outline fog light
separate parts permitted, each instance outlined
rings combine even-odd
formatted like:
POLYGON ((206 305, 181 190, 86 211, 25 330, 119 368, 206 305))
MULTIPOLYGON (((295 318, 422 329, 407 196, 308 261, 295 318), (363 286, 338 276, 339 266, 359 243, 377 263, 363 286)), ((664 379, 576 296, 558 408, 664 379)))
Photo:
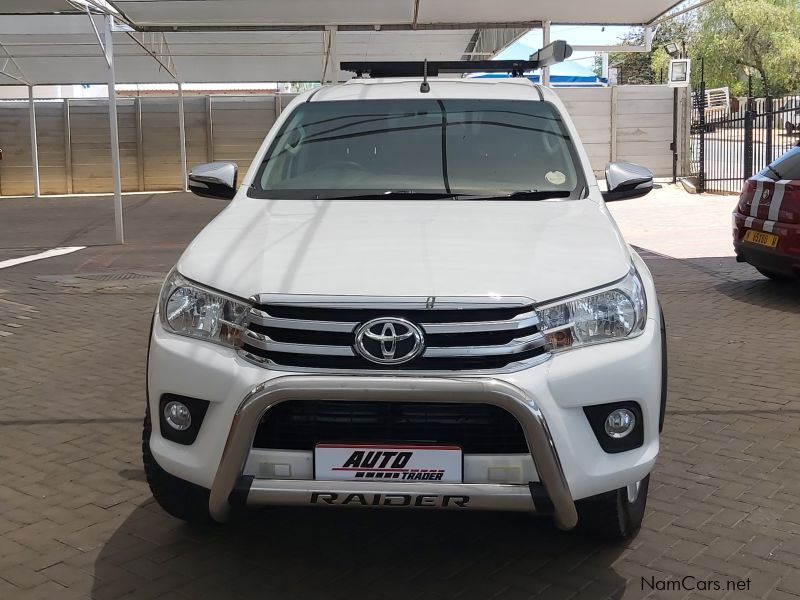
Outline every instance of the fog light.
POLYGON ((608 416, 605 421, 604 427, 606 434, 612 438, 617 439, 623 438, 630 434, 634 429, 636 424, 636 418, 633 412, 624 408, 613 410, 608 416))
POLYGON ((191 425, 191 414, 188 407, 181 402, 175 401, 171 401, 166 404, 164 408, 164 417, 166 422, 174 429, 178 431, 186 431, 191 425))

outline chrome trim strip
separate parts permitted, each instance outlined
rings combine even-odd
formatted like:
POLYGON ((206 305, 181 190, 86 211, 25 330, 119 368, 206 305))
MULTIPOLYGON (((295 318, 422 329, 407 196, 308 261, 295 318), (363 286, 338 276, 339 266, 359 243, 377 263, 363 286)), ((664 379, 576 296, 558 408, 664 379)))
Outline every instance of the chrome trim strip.
MULTIPOLYGON (((518 316, 511 320, 497 321, 468 322, 428 323, 424 321, 416 322, 429 334, 464 333, 474 333, 500 331, 511 331, 528 328, 539 324, 539 319, 535 312, 531 311, 518 316)), ((267 312, 251 307, 249 314, 250 322, 262 326, 288 329, 352 333, 360 322, 328 321, 323 321, 274 317, 267 312)), ((330 307, 333 309, 342 307, 330 307)))
POLYGON ((412 310, 418 309, 439 310, 466 309, 496 309, 522 307, 536 304, 531 298, 512 296, 508 297, 476 296, 432 296, 428 297, 416 296, 400 297, 362 296, 351 295, 335 296, 292 294, 257 294, 253 297, 258 305, 287 305, 308 308, 357 309, 412 310))
POLYGON ((244 342, 249 345, 260 348, 267 351, 296 354, 303 354, 333 356, 344 356, 351 357, 356 356, 351 346, 332 346, 308 344, 286 343, 273 341, 269 337, 250 330, 246 330, 244 336, 244 342))
POLYGON ((250 322, 259 325, 269 327, 287 329, 348 333, 352 333, 358 324, 358 322, 342 322, 324 321, 293 319, 274 317, 267 312, 251 307, 249 315, 250 322))
POLYGON ((427 334, 468 333, 493 332, 496 331, 511 331, 528 328, 539 324, 539 319, 535 312, 529 312, 518 316, 513 319, 504 321, 464 322, 432 323, 428 324, 421 320, 419 324, 427 334))
POLYGON ((499 356, 520 353, 545 346, 547 342, 546 338, 540 333, 515 340, 507 344, 491 346, 470 346, 460 347, 456 346, 438 347, 427 347, 421 356, 424 358, 457 357, 476 357, 499 356))
MULTIPOLYGON (((561 529, 571 529, 577 524, 577 513, 555 445, 544 416, 534 401, 519 388, 509 383, 491 378, 402 377, 295 375, 275 378, 259 385, 245 397, 235 413, 210 492, 209 510, 214 520, 225 521, 230 515, 229 497, 242 473, 258 424, 265 412, 281 402, 292 400, 314 400, 414 402, 487 403, 501 407, 517 418, 525 434, 537 472, 554 507, 554 519, 561 529)), ((265 482, 258 479, 252 501, 265 502, 265 498, 279 500, 265 482)), ((482 501, 487 508, 504 506, 502 502, 493 503, 490 498, 482 501)), ((312 482, 312 486, 328 489, 328 482, 312 482)), ((480 495, 479 485, 475 497, 480 495)))
POLYGON ((507 364, 504 368, 494 369, 435 370, 407 369, 400 370, 375 368, 365 369, 344 369, 294 366, 278 364, 269 359, 255 355, 243 349, 239 349, 238 354, 245 360, 260 367, 275 371, 299 374, 326 374, 359 376, 388 375, 399 377, 411 377, 423 375, 429 377, 437 376, 448 377, 467 375, 488 375, 513 373, 539 365, 547 361, 552 357, 552 353, 547 352, 537 356, 507 364))
MULTIPOLYGON (((353 494, 361 495, 368 500, 367 507, 388 506, 411 508, 423 508, 520 511, 536 512, 529 486, 504 484, 452 484, 409 482, 405 483, 379 482, 254 479, 247 497, 247 503, 251 505, 296 505, 309 506, 311 495, 320 494, 313 504, 321 506, 334 506, 353 494), (463 496, 469 497, 469 502, 462 506, 460 501, 463 496), (330 498, 331 494, 338 496, 335 500, 330 498), (418 496, 424 496, 425 500, 418 500, 418 496)), ((351 502, 347 505, 359 506, 359 502, 351 502)))

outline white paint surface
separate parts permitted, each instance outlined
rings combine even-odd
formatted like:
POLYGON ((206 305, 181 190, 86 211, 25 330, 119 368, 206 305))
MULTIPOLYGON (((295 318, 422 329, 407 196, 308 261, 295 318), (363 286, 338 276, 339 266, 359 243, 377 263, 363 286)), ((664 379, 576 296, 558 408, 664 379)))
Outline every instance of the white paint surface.
POLYGON ((73 247, 62 247, 52 249, 36 254, 0 261, 0 269, 3 269, 26 263, 71 253, 84 249, 86 246, 75 246, 73 247))

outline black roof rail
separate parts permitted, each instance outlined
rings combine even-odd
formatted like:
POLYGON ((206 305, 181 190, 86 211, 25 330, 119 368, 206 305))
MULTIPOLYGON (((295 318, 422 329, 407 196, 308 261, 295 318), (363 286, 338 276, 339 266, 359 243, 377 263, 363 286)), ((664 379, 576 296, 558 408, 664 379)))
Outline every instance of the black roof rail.
POLYGON ((513 77, 521 77, 527 71, 560 63, 571 56, 572 48, 564 40, 557 40, 534 53, 526 60, 486 60, 452 61, 345 61, 340 63, 340 70, 354 72, 358 78, 365 76, 374 77, 421 77, 425 75, 425 63, 427 63, 427 76, 436 76, 440 73, 503 72, 508 73, 513 77))

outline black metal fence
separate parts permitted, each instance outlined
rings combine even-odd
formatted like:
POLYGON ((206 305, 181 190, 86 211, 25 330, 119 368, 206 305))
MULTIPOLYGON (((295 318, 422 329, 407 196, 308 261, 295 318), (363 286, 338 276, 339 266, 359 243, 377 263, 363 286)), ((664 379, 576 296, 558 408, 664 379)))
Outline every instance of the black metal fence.
POLYGON ((699 192, 737 193, 741 191, 743 181, 759 171, 776 158, 797 144, 800 137, 800 96, 771 97, 757 98, 752 96, 752 86, 748 86, 750 92, 746 98, 738 99, 732 98, 729 106, 707 106, 705 85, 702 81, 694 96, 691 129, 691 172, 697 174, 699 192))

